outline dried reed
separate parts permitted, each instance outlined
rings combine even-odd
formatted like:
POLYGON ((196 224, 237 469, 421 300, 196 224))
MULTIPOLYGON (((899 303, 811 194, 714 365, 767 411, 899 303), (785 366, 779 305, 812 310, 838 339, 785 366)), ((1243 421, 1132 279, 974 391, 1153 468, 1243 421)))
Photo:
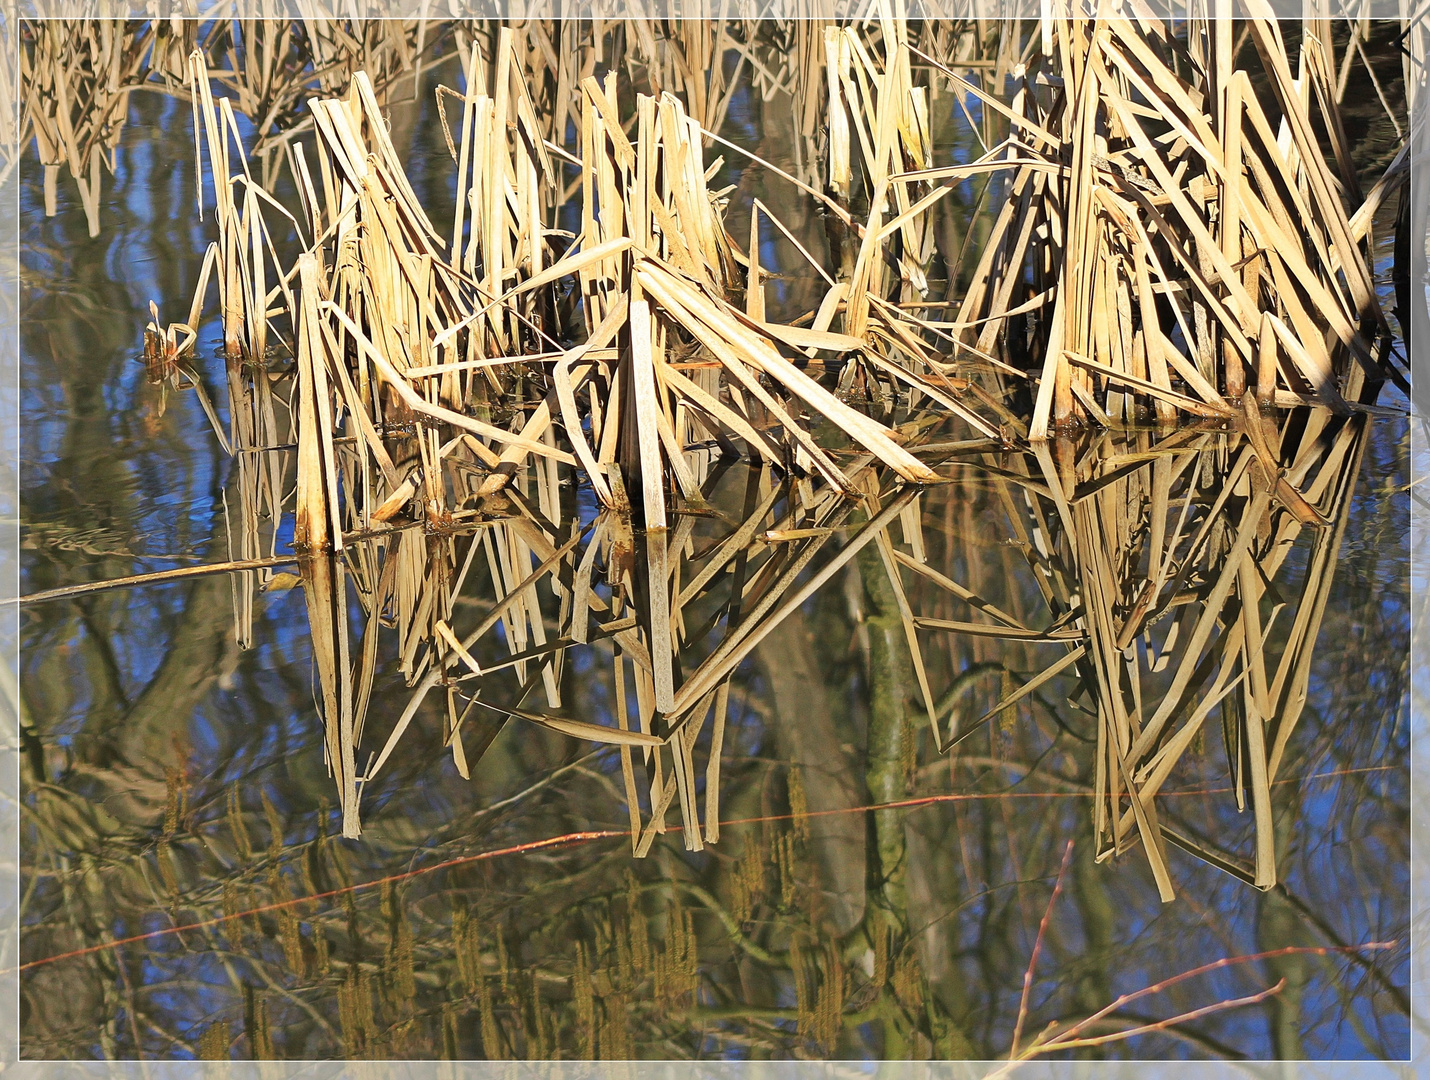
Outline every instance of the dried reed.
MULTIPOLYGON (((606 25, 497 27, 462 37, 464 90, 441 90, 457 177, 452 236, 439 235, 404 174, 372 77, 356 70, 343 94, 310 100, 311 140, 282 143, 303 207, 296 221, 251 173, 229 98, 215 98, 204 52, 190 56, 187 83, 214 180, 216 240, 186 324, 151 328, 156 366, 177 370, 215 278, 229 363, 230 447, 239 460, 238 560, 274 553, 279 518, 294 513, 332 768, 348 835, 357 835, 360 787, 378 775, 434 691, 456 768, 465 775, 509 719, 618 747, 637 856, 646 853, 676 807, 688 848, 714 841, 727 679, 779 623, 871 543, 893 587, 923 705, 940 751, 974 729, 947 728, 919 642, 929 631, 997 636, 1057 648, 1057 659, 994 705, 988 720, 1055 678, 1070 678, 1098 724, 1094 816, 1104 858, 1142 843, 1164 897, 1172 894, 1164 846, 1170 842, 1266 888, 1276 881, 1268 795, 1305 699, 1308 664, 1377 386, 1396 371, 1361 244, 1368 217, 1351 213, 1312 132, 1307 87, 1328 130, 1338 130, 1327 62, 1308 44, 1296 85, 1276 26, 1259 17, 1248 24, 1280 106, 1281 137, 1231 56, 1224 24, 1194 23, 1185 42, 1156 21, 1046 20, 1024 49, 968 26, 919 32, 884 7, 875 19, 805 35, 804 67, 769 70, 747 27, 626 25, 627 63, 653 92, 623 95, 616 70, 597 78, 592 53, 613 43, 606 25), (713 59, 730 51, 773 85, 823 78, 828 129, 817 184, 789 176, 844 232, 828 262, 798 246, 826 287, 814 310, 787 322, 766 317, 760 218, 794 235, 761 203, 745 250, 725 229, 728 191, 712 190, 714 132, 734 84, 713 59), (1047 627, 1017 621, 926 564, 914 500, 948 458, 974 452, 997 485, 1049 608, 1047 627), (1245 861, 1161 825, 1154 798, 1213 710, 1221 709, 1240 801, 1249 795, 1258 832, 1254 859, 1245 861), (1002 177, 1006 198, 954 320, 938 321, 935 206, 972 177, 1002 177), (929 100, 940 82, 983 102, 986 153, 964 164, 935 162, 929 100), (383 628, 391 627, 412 698, 365 767, 358 751, 383 628), (613 670, 616 727, 563 714, 562 668, 571 649, 602 649, 613 670), (910 603, 906 571, 969 604, 993 621, 921 618, 910 603), (1146 430, 1068 438, 1085 420, 1116 431, 1142 417, 1203 419, 1234 430, 1225 440, 1196 425, 1156 439, 1146 430), (1304 528, 1315 534, 1294 612, 1268 587, 1304 528), (921 418, 896 426, 848 403, 855 389, 890 391, 921 418), (751 463, 741 513, 712 509, 723 460, 751 463), (485 571, 493 593, 475 623, 458 609, 466 587, 485 571), (511 671, 519 689, 504 705, 480 696, 490 677, 511 671), (712 727, 702 818, 694 754, 706 723, 712 727), (964 76, 990 68, 1015 83, 1009 102, 964 76), (949 419, 975 439, 931 444, 919 432, 949 419), (279 422, 270 365, 290 389, 289 422, 279 422), (350 585, 365 621, 356 645, 346 616, 350 585), (277 258, 279 230, 305 249, 291 264, 277 258), (571 483, 589 484, 599 510, 581 514, 571 483), (1035 386, 1031 416, 1013 412, 1014 390, 1035 386), (712 519, 726 527, 697 551, 697 524, 712 519), (1277 425, 1280 406, 1311 406, 1308 418, 1277 425), (838 370, 838 394, 817 377, 824 362, 838 370), (296 444, 297 484, 290 500, 284 480, 296 444)), ((246 108, 274 110, 279 60, 237 90, 246 108)), ((291 48, 281 29, 248 27, 249 42, 291 48)), ((243 638, 252 581, 236 589, 243 638)))

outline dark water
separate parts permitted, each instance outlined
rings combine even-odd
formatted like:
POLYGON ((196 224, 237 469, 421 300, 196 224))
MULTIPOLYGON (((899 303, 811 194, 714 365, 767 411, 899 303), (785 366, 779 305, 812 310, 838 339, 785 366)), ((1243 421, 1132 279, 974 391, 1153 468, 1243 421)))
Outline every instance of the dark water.
MULTIPOLYGON (((22 615, 23 777, 22 1055, 33 1058, 341 1057, 990 1058, 1008 1054, 1031 953, 1069 840, 1072 856, 1033 977, 1023 1038, 1217 958, 1269 953, 1138 999, 1083 1033, 1100 1037, 1285 984, 1274 997, 1077 1054, 1135 1058, 1399 1058, 1408 1055, 1408 427, 1402 420, 1374 420, 1315 650, 1305 708, 1273 794, 1281 885, 1266 894, 1174 848, 1168 851, 1178 899, 1163 905, 1140 849, 1097 865, 1090 820, 1094 720, 1055 694, 1015 709, 939 758, 921 727, 907 728, 902 774, 908 796, 959 796, 898 811, 905 854, 889 880, 879 873, 868 745, 885 625, 869 616, 879 563, 858 559, 790 617, 735 674, 724 741, 720 843, 691 855, 676 823, 640 861, 620 835, 515 851, 538 840, 628 827, 618 753, 512 721, 464 782, 443 746, 437 713, 423 714, 363 798, 363 838, 337 839, 301 589, 260 595, 249 650, 234 645, 231 581, 221 575, 32 606, 22 615)), ((138 360, 150 298, 172 319, 187 308, 210 231, 196 216, 188 107, 136 95, 96 240, 63 183, 60 215, 44 219, 37 168, 23 171, 23 592, 229 558, 223 495, 235 476, 192 393, 160 397, 138 360)), ((1037 586, 987 474, 956 468, 920 502, 929 565, 1017 612, 1038 601, 1037 586)), ((1165 821, 1247 858, 1253 822, 1235 807, 1219 725, 1212 723, 1157 803, 1165 821)), ((924 640, 936 681, 987 668, 963 707, 971 719, 999 698, 1001 668, 1028 676, 1040 666, 1028 646, 948 633, 924 640)), ((816 214, 729 154, 730 232, 747 237, 749 197, 758 193, 812 246, 823 233, 816 214)), ((424 198, 447 200, 441 130, 425 104, 393 118, 424 198)), ((735 100, 724 133, 789 168, 788 112, 745 92, 735 100)), ((614 708, 609 660, 569 663, 562 689, 573 715, 608 719, 614 708)), ((807 311, 813 291, 786 242, 770 238, 766 264, 791 273, 771 286, 771 313, 807 311)), ((378 746, 409 695, 388 655, 375 688, 365 748, 378 746)), ((205 326, 201 346, 210 396, 223 401, 217 326, 205 326)), ((737 513, 749 476, 739 467, 720 480, 713 503, 737 513)), ((951 227, 977 231, 971 188, 951 227)), ((469 619, 486 608, 487 582, 475 575, 469 619)), ((958 153, 952 100, 945 148, 958 153)))

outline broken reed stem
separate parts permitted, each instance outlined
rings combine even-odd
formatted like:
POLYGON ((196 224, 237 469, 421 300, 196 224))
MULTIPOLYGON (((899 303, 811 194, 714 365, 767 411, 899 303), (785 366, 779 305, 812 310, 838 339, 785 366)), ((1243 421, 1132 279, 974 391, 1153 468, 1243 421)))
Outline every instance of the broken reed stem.
POLYGON ((217 574, 272 568, 296 564, 300 556, 294 555, 275 556, 179 568, 49 589, 19 597, 17 603, 22 606, 73 598, 97 592, 165 583, 217 574))

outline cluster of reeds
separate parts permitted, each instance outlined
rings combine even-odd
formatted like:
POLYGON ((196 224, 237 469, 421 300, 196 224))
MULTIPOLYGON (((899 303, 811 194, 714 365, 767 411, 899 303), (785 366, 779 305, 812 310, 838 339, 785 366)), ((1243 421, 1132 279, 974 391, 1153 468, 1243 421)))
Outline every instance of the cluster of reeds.
MULTIPOLYGON (((1217 23, 1194 26, 1189 49, 1158 23, 1045 19, 1010 106, 913 45, 907 23, 888 12, 864 24, 821 27, 828 127, 824 192, 791 177, 844 231, 825 260, 794 243, 826 287, 816 309, 785 323, 765 317, 761 217, 795 238, 757 201, 747 246, 727 233, 709 132, 675 93, 639 94, 624 113, 617 73, 589 74, 604 28, 560 34, 561 54, 541 24, 468 38, 459 121, 447 129, 457 177, 452 236, 439 235, 404 174, 371 80, 359 70, 345 96, 310 101, 314 140, 283 144, 303 209, 298 221, 251 174, 229 98, 214 99, 202 50, 188 61, 197 127, 213 170, 217 233, 187 323, 153 333, 159 356, 198 326, 211 272, 218 284, 239 482, 236 559, 255 559, 292 512, 320 682, 327 746, 348 836, 357 834, 359 791, 385 764, 432 691, 444 693, 445 741, 464 776, 509 718, 620 746, 635 853, 644 854, 676 804, 689 848, 717 838, 720 747, 728 677, 768 633, 871 542, 892 583, 937 749, 953 745, 920 653, 919 631, 938 629, 1066 644, 1066 654, 995 709, 1074 669, 1099 727, 1097 822, 1110 854, 1141 837, 1170 896, 1152 798, 1214 707, 1235 711, 1225 730, 1257 814, 1256 885, 1274 881, 1266 791, 1296 720, 1313 633, 1300 614, 1273 676, 1265 587, 1297 532, 1343 514, 1360 426, 1344 422, 1390 370, 1369 344, 1383 329, 1354 225, 1318 151, 1274 25, 1248 24, 1282 98, 1279 143, 1217 23), (991 453, 1028 434, 1036 470, 1003 470, 1028 496, 1009 504, 1055 621, 1036 629, 977 602, 992 624, 919 620, 905 595, 906 571, 978 599, 925 564, 915 499, 948 454, 991 453), (957 321, 920 318, 937 264, 929 211, 968 177, 1007 173, 1008 196, 957 321), (1009 136, 969 164, 937 165, 930 133, 929 85, 915 83, 914 58, 1009 121, 1009 136), (1078 418, 1077 404, 1100 423, 1207 415, 1242 432, 1233 454, 1194 432, 1104 460, 1039 438, 1078 418), (562 715, 562 666, 568 653, 609 641, 619 729, 562 715), (378 753, 362 764, 359 748, 383 627, 396 629, 400 671, 415 691, 378 753), (722 460, 753 462, 743 512, 701 548, 694 543, 722 460), (1283 448, 1238 371, 1267 405, 1325 405, 1283 448), (895 428, 847 402, 860 387, 923 409, 923 418, 895 428), (484 617, 465 630, 457 607, 480 556, 494 591, 484 617), (1040 379, 1012 328, 1042 311, 1040 379), (706 722, 713 725, 701 820, 694 747, 706 722), (502 704, 480 696, 490 675, 511 670, 518 692, 502 704), (955 422, 972 440, 917 445, 924 427, 955 422), (1030 423, 1010 409, 1009 386, 1037 385, 1030 423), (1156 707, 1142 681, 1141 669, 1174 672, 1156 707), (355 648, 347 607, 351 584, 366 620, 355 648), (483 665, 475 654, 495 634, 508 659, 483 665), (1169 638, 1153 649, 1149 628, 1176 609, 1169 638), (573 486, 589 487, 599 512, 581 511, 573 486), (297 483, 284 498, 292 449, 297 483)), ((718 116, 723 84, 688 65, 728 40, 709 28, 643 47, 647 66, 718 116)), ((261 576, 237 585, 240 640, 261 576)), ((1318 583, 1297 610, 1314 623, 1318 583)))
POLYGON ((28 143, 30 122, 27 110, 22 108, 17 77, 18 51, 15 47, 16 28, 7 20, 0 27, 0 47, 4 54, 0 61, 0 185, 7 180, 19 162, 23 148, 28 143))
MULTIPOLYGON (((337 20, 308 9, 300 20, 266 19, 233 20, 211 31, 203 49, 211 64, 210 77, 228 89, 235 109, 252 120, 259 136, 251 151, 263 164, 263 183, 271 188, 284 158, 280 151, 291 140, 312 129, 312 117, 306 106, 310 100, 346 92, 355 72, 363 70, 379 100, 386 102, 401 79, 420 76, 426 51, 441 36, 439 27, 430 19, 337 20)), ((192 37, 197 24, 186 21, 179 26, 192 37)))
MULTIPOLYGON (((198 47, 213 79, 228 89, 232 107, 252 121, 258 136, 253 152, 264 165, 264 182, 272 185, 285 143, 311 126, 304 106, 311 97, 345 92, 355 70, 365 70, 383 101, 402 78, 420 73, 423 55, 440 36, 434 20, 337 19, 312 9, 299 21, 284 18, 199 20, 178 18, 142 20, 100 17, 62 3, 42 6, 42 17, 19 21, 19 111, 9 108, 12 79, 0 91, 0 145, 18 150, 32 133, 42 168, 45 214, 57 213, 59 174, 66 167, 75 183, 92 237, 100 232, 101 191, 105 173, 112 174, 133 91, 142 89, 187 98, 188 56, 198 47)), ((0 165, 8 172, 16 156, 12 152, 0 165)))
POLYGON ((21 133, 33 132, 42 169, 45 214, 56 213, 59 171, 67 167, 77 186, 91 235, 98 235, 100 197, 104 171, 113 172, 112 153, 119 142, 128 113, 130 92, 140 80, 152 34, 130 34, 123 19, 45 20, 25 24, 20 52, 21 133))
MULTIPOLYGON (((1362 193, 1339 112, 1329 22, 1307 21, 1296 76, 1270 6, 1255 0, 1240 38, 1231 16, 1190 22, 1184 39, 1144 11, 1134 19, 1044 19, 1040 53, 1015 73, 1012 101, 1006 104, 969 86, 1010 125, 1006 199, 951 329, 962 343, 987 351, 1000 339, 1016 364, 1042 371, 1028 433, 1035 439, 1077 422, 1115 423, 1151 412, 1167 422, 1180 415, 1232 417, 1236 401, 1250 388, 1264 406, 1315 402, 1343 413, 1349 368, 1407 385, 1390 349, 1391 332, 1376 296, 1365 242, 1373 213, 1405 173, 1395 167, 1369 195, 1362 193), (1254 43, 1270 94, 1258 94, 1241 55, 1248 36, 1254 43), (1321 153, 1318 128, 1328 135, 1334 162, 1321 153)), ((917 180, 949 174, 945 167, 912 175, 917 180)))
MULTIPOLYGON (((207 294, 208 267, 216 267, 233 408, 228 443, 240 459, 239 559, 255 557, 260 521, 276 522, 284 511, 277 448, 297 442, 295 545, 315 556, 305 581, 334 769, 349 830, 357 831, 357 750, 383 612, 396 622, 402 671, 419 690, 364 778, 379 770, 432 686, 447 689, 450 745, 464 772, 463 722, 480 701, 459 708, 461 681, 484 674, 468 650, 500 625, 525 692, 540 683, 550 709, 559 709, 563 647, 614 635, 619 690, 625 656, 632 657, 640 730, 627 733, 511 707, 499 710, 570 733, 622 742, 629 785, 631 746, 648 758, 652 827, 637 830, 636 851, 643 853, 678 792, 688 843, 700 846, 691 748, 707 715, 721 725, 724 681, 773 624, 860 549, 856 540, 790 599, 784 595, 823 544, 856 511, 871 461, 889 466, 902 481, 935 478, 882 424, 853 409, 781 353, 779 346, 849 353, 858 340, 826 330, 843 290, 833 290, 813 328, 769 325, 761 315, 758 257, 748 260, 745 311, 726 301, 740 263, 721 223, 719 193, 709 193, 700 130, 673 95, 639 98, 634 143, 616 113, 614 79, 581 83, 581 223, 579 242, 543 224, 558 148, 543 139, 511 32, 502 30, 490 61, 473 47, 455 152, 459 184, 452 246, 437 234, 407 183, 366 75, 357 73, 347 99, 314 101, 315 162, 295 143, 289 159, 303 199, 305 250, 290 267, 278 265, 267 222, 278 206, 249 175, 227 99, 213 100, 200 53, 192 59, 195 107, 215 176, 218 232, 194 304, 207 294), (766 470, 756 513, 689 586, 680 587, 694 518, 666 519, 674 495, 697 507, 713 459, 743 453, 780 471, 784 488, 766 470), (725 639, 697 664, 681 665, 690 599, 738 562, 732 596, 725 639), (290 437, 277 431, 268 374, 270 320, 285 316, 295 362, 290 437), (453 607, 480 548, 497 585, 496 608, 461 640, 452 630, 453 607), (771 523, 791 534, 760 577, 747 578, 745 549, 781 491, 797 480, 798 500, 771 523), (571 519, 563 508, 561 467, 578 466, 604 508, 594 523, 571 519), (824 417, 870 454, 841 467, 808 429, 802 408, 824 417), (368 614, 361 660, 350 664, 344 599, 350 574, 368 614), (348 537, 383 529, 400 513, 429 532, 398 531, 339 562, 348 537), (559 611, 552 643, 535 585, 547 577, 559 611), (561 285, 579 293, 581 326, 560 325, 561 285), (598 556, 615 591, 608 606, 591 586, 598 556)), ((870 362, 917 385, 922 378, 872 349, 870 362)), ((913 496, 875 514, 870 538, 913 496)), ((240 596, 240 637, 251 600, 240 596)), ((889 326, 891 307, 867 321, 889 326)), ((964 412, 949 394, 928 390, 964 412)))

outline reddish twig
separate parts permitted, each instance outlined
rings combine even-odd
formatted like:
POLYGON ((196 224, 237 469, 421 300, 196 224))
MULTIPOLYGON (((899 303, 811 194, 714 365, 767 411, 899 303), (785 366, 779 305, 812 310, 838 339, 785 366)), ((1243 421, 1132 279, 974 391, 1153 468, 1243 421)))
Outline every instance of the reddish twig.
MULTIPOLYGON (((609 838, 630 836, 629 830, 596 830, 571 833, 447 860, 417 869, 285 901, 270 903, 232 914, 169 927, 33 960, 14 968, 0 969, 0 975, 8 975, 67 959, 88 955, 152 939, 215 926, 238 919, 292 907, 410 879, 440 870, 503 856, 609 838)), ((801 817, 814 817, 895 809, 912 809, 939 803, 973 801, 988 801, 1015 798, 1038 799, 1072 798, 1082 796, 1082 792, 1009 792, 932 795, 877 804, 808 812, 801 817)), ((724 821, 722 827, 792 820, 792 813, 724 821)), ((1303 782, 1353 772, 1375 771, 1394 767, 1383 766, 1370 769, 1338 770, 1302 778, 1303 782)), ((1164 796, 1206 794, 1210 791, 1161 792, 1164 796)), ((1154 987, 1137 994, 1156 992, 1154 987)), ((1377 945, 1352 948, 1388 947, 1377 945)), ((1237 961, 1225 960, 1216 963, 1223 964, 1237 961)))
POLYGON ((1200 975, 1231 966, 1285 956, 1303 954, 1326 955, 1338 952, 1373 951, 1394 948, 1396 941, 1384 942, 1371 942, 1360 945, 1339 947, 1292 946, 1243 956, 1223 958, 1176 975, 1131 993, 1122 995, 1105 1007, 1067 1030, 1063 1035, 1071 1035, 1135 1000, 1162 992, 1175 985, 1200 975))
POLYGON ((1053 910, 1062 888, 1064 877, 1069 865, 1074 843, 1071 837, 1067 842, 1052 894, 1040 924, 1036 939, 1024 977, 1019 1009, 1009 1055, 1009 1061, 1015 1060, 1023 1027, 1027 1017, 1030 994, 1034 972, 1053 910))
POLYGON ((1286 981, 1283 977, 1275 985, 1257 993, 1240 998, 1225 1000, 1180 1014, 1163 1020, 1096 1037, 1068 1039, 1061 1033, 1042 1043, 1035 1044, 1038 1052, 1102 1045, 1109 1042, 1123 1040, 1139 1035, 1165 1029, 1222 1011, 1246 1005, 1257 1004, 1277 994, 1284 988, 1286 981))
MULTIPOLYGON (((1159 1021, 1102 1036, 1078 1038, 1077 1034, 1137 999, 1155 994, 1194 977, 1236 965, 1297 954, 1329 955, 1335 953, 1384 950, 1394 948, 1398 942, 1388 941, 1341 947, 1288 947, 1235 957, 1227 957, 1189 970, 1133 992, 1121 995, 1107 1006, 1054 1035, 1042 1034, 1019 1054, 1017 1044, 1024 1017, 1021 1009, 1014 1037, 1014 1046, 1006 1064, 987 1079, 994 1080, 1008 1075, 1020 1064, 1034 1057, 1057 1051, 1101 1045, 1168 1028, 1222 1011, 1259 1003, 1278 993, 1284 988, 1285 980, 1254 994, 1239 998, 1224 1000, 1159 1021)), ((1024 1005, 1027 999, 1028 982, 1025 976, 1024 1005)))
POLYGON ((515 854, 601 839, 629 836, 627 830, 596 830, 572 833, 451 859, 426 867, 297 898, 258 906, 245 911, 207 919, 179 926, 172 926, 149 932, 37 959, 0 972, 6 974, 21 972, 59 961, 88 955, 143 941, 218 925, 245 917, 293 907, 307 903, 398 882, 436 871, 510 854, 515 854))

